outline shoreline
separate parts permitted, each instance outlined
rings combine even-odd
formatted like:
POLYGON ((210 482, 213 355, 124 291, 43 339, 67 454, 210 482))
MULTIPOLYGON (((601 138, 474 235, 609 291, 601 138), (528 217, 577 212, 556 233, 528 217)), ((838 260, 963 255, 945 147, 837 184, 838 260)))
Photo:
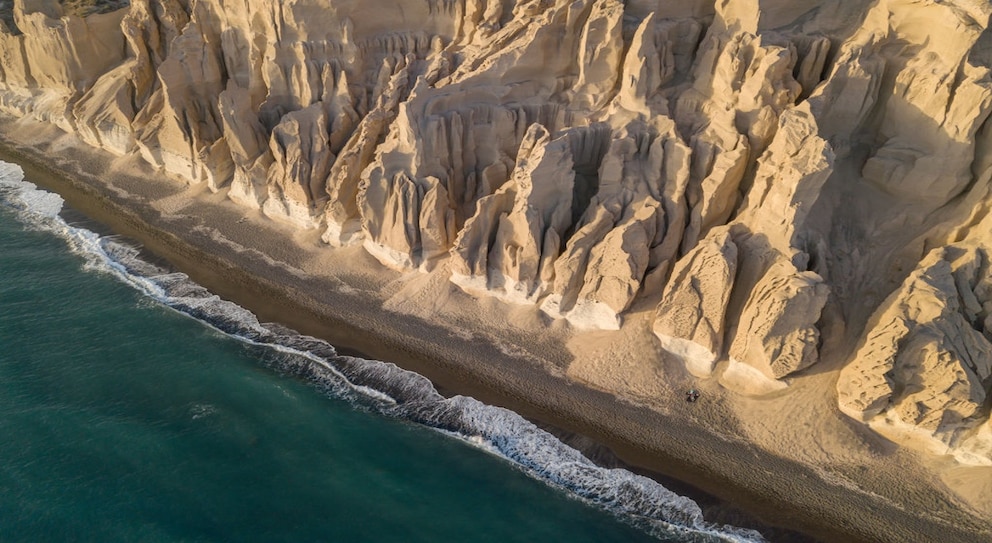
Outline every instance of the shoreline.
MULTIPOLYGON (((458 329, 396 311, 380 293, 397 291, 427 277, 387 271, 357 246, 336 251, 357 266, 379 266, 368 274, 351 271, 320 277, 300 274, 299 262, 312 266, 306 243, 314 243, 314 233, 299 233, 262 218, 258 212, 238 207, 224 198, 151 174, 145 179, 125 173, 127 159, 115 159, 96 150, 70 146, 52 150, 61 132, 37 123, 33 141, 11 141, 16 122, 5 120, 0 123, 0 160, 9 157, 24 167, 30 181, 61 194, 69 206, 115 232, 127 236, 213 292, 254 312, 263 321, 280 322, 302 333, 326 339, 336 346, 390 362, 426 376, 446 393, 467 394, 487 403, 507 407, 526 417, 599 443, 636 470, 675 479, 737 507, 771 525, 784 527, 826 541, 908 541, 918 537, 965 542, 979 534, 964 525, 955 530, 945 522, 920 518, 923 509, 914 511, 844 486, 828 484, 816 469, 724 436, 677 415, 688 407, 676 404, 668 414, 580 383, 568 370, 572 363, 567 332, 560 324, 549 331, 550 341, 542 342, 543 334, 517 332, 522 356, 513 356, 483 337, 458 335, 458 329), (217 231, 264 227, 264 232, 245 230, 241 236, 264 235, 258 251, 238 251, 203 226, 203 217, 181 213, 206 206, 215 211, 207 222, 217 231), (162 211, 161 201, 185 201, 176 213, 162 211), (292 236, 303 249, 289 246, 281 236, 292 236), (271 263, 258 255, 272 256, 271 263)), ((733 408, 733 401, 715 397, 716 411, 733 408)), ((497 312, 497 302, 482 299, 477 302, 497 312)), ((981 519, 973 516, 971 526, 979 526, 981 519)), ((703 393, 717 390, 712 382, 703 393)), ((914 488, 911 501, 922 488, 914 488)))

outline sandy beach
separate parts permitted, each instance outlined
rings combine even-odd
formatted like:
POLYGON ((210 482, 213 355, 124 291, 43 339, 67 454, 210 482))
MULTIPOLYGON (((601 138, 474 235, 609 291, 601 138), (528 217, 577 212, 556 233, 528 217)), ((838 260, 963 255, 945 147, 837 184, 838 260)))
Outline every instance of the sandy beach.
MULTIPOLYGON (((429 377, 443 393, 468 395, 512 410, 547 425, 607 461, 619 461, 658 478, 675 491, 697 496, 716 522, 738 523, 735 507, 769 527, 770 540, 975 542, 992 540, 992 467, 959 467, 952 461, 909 450, 872 432, 839 413, 834 385, 845 348, 836 345, 827 352, 837 353, 781 391, 755 399, 727 391, 715 380, 696 380, 676 361, 666 359, 650 331, 651 306, 635 306, 619 331, 577 333, 562 321, 551 321, 535 308, 468 296, 450 282, 444 264, 430 273, 388 271, 358 245, 335 250, 320 242, 318 230, 302 231, 276 223, 201 186, 192 187, 157 174, 136 157, 117 158, 90 148, 53 127, 33 121, 4 119, 0 125, 0 159, 22 164, 28 180, 63 195, 71 207, 120 234, 140 242, 145 249, 219 295, 254 311, 262 321, 279 322, 348 350, 396 364, 429 377), (691 405, 681 395, 690 386, 701 389, 702 399, 691 405)), ((827 330, 824 342, 847 342, 844 330, 827 330)))

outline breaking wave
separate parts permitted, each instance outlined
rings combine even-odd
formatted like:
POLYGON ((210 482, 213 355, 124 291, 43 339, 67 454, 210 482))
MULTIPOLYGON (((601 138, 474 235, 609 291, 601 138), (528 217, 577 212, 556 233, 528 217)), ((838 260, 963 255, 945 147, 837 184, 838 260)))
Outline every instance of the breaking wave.
POLYGON ((390 363, 341 355, 327 342, 297 333, 277 324, 260 323, 252 312, 216 296, 181 273, 171 272, 141 259, 138 249, 117 239, 69 225, 60 216, 63 199, 24 180, 21 167, 0 161, 0 203, 15 209, 25 226, 49 231, 64 239, 71 250, 84 258, 86 269, 110 274, 154 300, 244 343, 260 361, 275 370, 304 378, 329 395, 345 399, 362 408, 425 425, 505 458, 529 475, 603 509, 665 541, 696 542, 743 542, 764 541, 756 531, 706 522, 699 506, 691 499, 676 494, 655 481, 622 469, 604 469, 514 412, 463 396, 443 397, 427 378, 390 363))

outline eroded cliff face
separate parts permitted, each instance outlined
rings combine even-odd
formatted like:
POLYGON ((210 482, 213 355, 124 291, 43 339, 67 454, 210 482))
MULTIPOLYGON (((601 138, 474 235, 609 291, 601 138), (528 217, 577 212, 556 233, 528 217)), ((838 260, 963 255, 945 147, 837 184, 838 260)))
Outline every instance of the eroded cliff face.
POLYGON ((133 0, 125 6, 97 2, 78 6, 51 0, 15 0, 0 25, 0 110, 57 124, 90 144, 119 155, 136 153, 169 175, 225 193, 233 200, 303 229, 316 229, 330 246, 361 244, 386 267, 445 275, 463 290, 540 308, 550 319, 566 319, 577 329, 616 329, 632 307, 655 309, 652 332, 697 377, 761 381, 771 390, 826 358, 837 361, 839 406, 845 413, 879 427, 908 428, 965 462, 992 464, 989 418, 992 356, 989 210, 992 199, 992 34, 988 29, 992 5, 983 0, 720 1, 594 0, 341 0, 133 0))

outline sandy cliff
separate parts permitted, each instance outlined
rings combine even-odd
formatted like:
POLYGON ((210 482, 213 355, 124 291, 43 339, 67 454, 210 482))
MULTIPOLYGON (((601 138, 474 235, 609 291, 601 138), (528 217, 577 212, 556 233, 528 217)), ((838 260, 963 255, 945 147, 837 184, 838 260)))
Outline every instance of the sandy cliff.
POLYGON ((471 294, 539 308, 547 321, 579 331, 620 329, 633 308, 651 308, 648 333, 692 374, 749 396, 775 392, 829 359, 840 411, 884 433, 903 436, 965 464, 992 465, 992 264, 992 125, 987 122, 992 104, 992 5, 983 0, 690 1, 610 0, 339 0, 134 0, 119 9, 63 6, 55 0, 15 0, 0 24, 0 110, 56 124, 89 144, 119 155, 133 154, 189 184, 201 184, 299 229, 316 230, 328 246, 360 245, 385 266, 448 280, 471 294))

